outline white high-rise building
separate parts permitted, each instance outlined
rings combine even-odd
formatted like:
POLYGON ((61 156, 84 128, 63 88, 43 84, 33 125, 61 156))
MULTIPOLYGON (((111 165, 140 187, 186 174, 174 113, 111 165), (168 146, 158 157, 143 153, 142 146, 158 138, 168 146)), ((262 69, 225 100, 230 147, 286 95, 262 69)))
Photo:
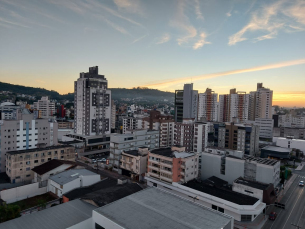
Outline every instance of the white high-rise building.
POLYGON ((53 116, 56 112, 55 111, 55 103, 54 103, 49 100, 48 96, 45 96, 41 98, 42 99, 37 101, 39 102, 34 102, 34 108, 35 110, 39 110, 41 113, 41 118, 49 118, 53 116))
POLYGON ((217 102, 218 94, 213 92, 211 89, 207 88, 205 93, 199 93, 198 96, 198 120, 207 121, 218 121, 218 106, 217 102))
POLYGON ((255 118, 260 118, 271 119, 272 117, 272 105, 273 91, 267 88, 264 88, 262 83, 258 83, 257 85, 256 98, 256 107, 255 118))
POLYGON ((111 131, 111 91, 107 89, 108 83, 107 79, 102 75, 98 75, 98 66, 90 67, 88 73, 80 73, 80 77, 75 83, 74 103, 75 109, 75 125, 74 130, 75 134, 88 136, 95 135, 109 135, 111 131))

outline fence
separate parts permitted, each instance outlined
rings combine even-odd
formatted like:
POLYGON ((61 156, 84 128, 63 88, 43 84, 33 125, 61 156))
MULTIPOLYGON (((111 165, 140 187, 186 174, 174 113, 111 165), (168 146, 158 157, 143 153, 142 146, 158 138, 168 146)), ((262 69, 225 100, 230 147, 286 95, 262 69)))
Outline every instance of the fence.
POLYGON ((5 190, 2 190, 0 193, 0 198, 6 202, 8 204, 38 195, 39 195, 43 194, 47 192, 47 188, 45 184, 40 184, 42 183, 38 182, 36 183, 25 185, 18 187, 5 190))

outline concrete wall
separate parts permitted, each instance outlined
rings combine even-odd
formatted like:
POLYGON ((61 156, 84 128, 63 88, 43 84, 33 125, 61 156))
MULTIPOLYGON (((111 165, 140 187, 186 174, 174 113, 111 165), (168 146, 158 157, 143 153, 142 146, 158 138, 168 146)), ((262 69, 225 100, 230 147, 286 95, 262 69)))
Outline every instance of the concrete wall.
POLYGON ((232 184, 234 180, 241 176, 242 178, 244 175, 244 161, 242 160, 226 157, 225 172, 225 174, 221 174, 221 158, 220 156, 208 153, 202 153, 201 160, 201 179, 203 180, 207 179, 212 176, 215 176, 228 182, 232 184))
POLYGON ((295 139, 279 138, 274 138, 273 141, 275 141, 277 146, 293 149, 293 148, 298 149, 304 152, 305 154, 305 140, 295 139))
POLYGON ((233 185, 232 190, 236 192, 240 193, 257 198, 258 199, 261 201, 263 201, 263 190, 257 189, 256 189, 252 187, 237 183, 233 183, 233 185), (247 191, 249 192, 246 192, 247 191), (250 193, 251 192, 253 193, 250 193))
POLYGON ((12 203, 21 200, 38 195, 39 195, 43 194, 47 192, 47 187, 45 187, 39 188, 39 182, 35 183, 18 187, 6 190, 1 191, 0 194, 0 198, 7 202, 8 203, 12 203))

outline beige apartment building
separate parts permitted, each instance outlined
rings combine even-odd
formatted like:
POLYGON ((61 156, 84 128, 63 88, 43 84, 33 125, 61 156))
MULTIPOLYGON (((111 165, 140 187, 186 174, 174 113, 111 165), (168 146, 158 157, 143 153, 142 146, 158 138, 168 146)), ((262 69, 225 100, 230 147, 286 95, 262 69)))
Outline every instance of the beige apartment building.
POLYGON ((53 159, 56 159, 74 161, 75 159, 75 150, 73 146, 67 145, 60 145, 54 146, 49 147, 15 151, 11 151, 6 153, 6 173, 9 177, 12 183, 26 182, 30 183, 34 178, 34 174, 32 170, 33 168, 53 159))
POLYGON ((132 179, 137 180, 144 180, 146 169, 147 171, 147 164, 148 148, 146 147, 139 147, 139 149, 137 150, 133 150, 123 151, 122 153, 122 157, 120 160, 120 167, 122 170, 122 174, 130 175, 132 179))
POLYGON ((180 182, 184 183, 189 181, 198 177, 199 156, 197 153, 189 152, 185 152, 185 147, 177 146, 173 146, 170 148, 162 148, 153 150, 148 153, 148 165, 147 172, 146 176, 166 182, 172 183, 173 182, 180 182))

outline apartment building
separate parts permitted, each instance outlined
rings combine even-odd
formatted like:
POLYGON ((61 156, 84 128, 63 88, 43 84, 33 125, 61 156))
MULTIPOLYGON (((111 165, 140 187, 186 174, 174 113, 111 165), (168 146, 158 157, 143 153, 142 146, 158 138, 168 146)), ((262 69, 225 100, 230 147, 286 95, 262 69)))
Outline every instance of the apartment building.
POLYGON ((217 101, 218 97, 218 94, 213 91, 209 88, 207 88, 205 92, 206 93, 199 93, 198 96, 198 116, 197 120, 204 121, 218 121, 218 105, 217 101))
POLYGON ((274 121, 273 119, 259 118, 255 118, 255 121, 248 120, 244 123, 251 124, 257 126, 259 126, 259 138, 270 139, 274 138, 273 137, 273 133, 274 121))
POLYGON ((279 124, 277 124, 281 127, 287 127, 304 128, 305 126, 305 117, 299 115, 299 116, 292 114, 287 114, 283 115, 278 115, 279 124))
POLYGON ((74 129, 74 121, 62 120, 57 120, 58 125, 58 129, 74 129))
POLYGON ((116 117, 116 106, 113 99, 112 101, 111 99, 111 129, 113 130, 115 129, 116 117))
POLYGON ((283 137, 285 138, 290 137, 294 139, 305 139, 305 128, 301 128, 283 127, 274 127, 273 130, 273 137, 283 137))
POLYGON ((6 153, 6 173, 9 177, 12 183, 27 182, 31 182, 34 178, 34 173, 32 170, 33 168, 51 160, 56 159, 74 161, 75 159, 75 150, 73 146, 57 145, 59 146, 52 146, 43 148, 39 148, 31 149, 10 151, 6 153))
POLYGON ((0 104, 0 120, 14 119, 15 113, 17 109, 18 111, 21 107, 10 102, 5 102, 0 104))
POLYGON ((173 145, 174 145, 174 130, 175 122, 172 120, 160 120, 160 147, 169 147, 173 145))
POLYGON ((280 161, 264 158, 257 158, 252 156, 246 155, 240 151, 230 150, 218 148, 207 148, 205 152, 202 153, 201 158, 201 179, 207 179, 212 176, 215 176, 228 182, 232 184, 234 180, 240 177, 251 180, 269 184, 270 182, 275 187, 279 184, 280 180, 280 161))
POLYGON ((50 101, 48 97, 49 96, 45 96, 40 99, 42 100, 38 100, 37 102, 34 102, 34 110, 39 110, 41 113, 41 118, 49 118, 53 116, 56 112, 55 105, 55 103, 50 101))
POLYGON ((208 145, 208 141, 209 125, 208 123, 201 122, 198 122, 194 123, 194 136, 193 147, 193 151, 199 153, 203 152, 208 145))
POLYGON ((248 155, 254 155, 258 154, 259 150, 259 126, 248 124, 223 123, 222 123, 214 123, 214 146, 229 149, 241 151, 248 155))
POLYGON ((192 119, 188 120, 184 119, 183 122, 176 122, 174 126, 174 145, 178 145, 183 146, 185 147, 187 152, 193 151, 194 129, 194 122, 192 119))
POLYGON ((18 114, 16 119, 4 120, 0 120, 0 171, 3 172, 7 170, 5 169, 6 163, 6 152, 11 151, 33 149, 41 145, 49 146, 58 145, 58 137, 57 135, 58 125, 55 120, 49 119, 34 119, 34 115, 30 113, 26 108, 22 110, 17 112, 18 114))
POLYGON ((75 120, 74 132, 75 134, 87 136, 98 135, 105 135, 109 136, 111 132, 111 91, 107 89, 108 85, 108 82, 104 75, 99 75, 98 70, 98 66, 90 67, 88 73, 80 73, 80 77, 75 81, 74 88, 74 105, 75 109, 74 114, 74 122, 75 120))
POLYGON ((185 119, 192 119, 196 120, 198 115, 197 116, 198 98, 198 92, 197 90, 193 90, 193 85, 192 83, 190 84, 184 84, 184 89, 182 90, 176 90, 175 93, 175 122, 182 122, 184 118, 185 119))
POLYGON ((139 149, 139 147, 146 147, 150 150, 154 149, 159 148, 159 131, 157 130, 131 130, 124 134, 111 134, 110 139, 110 149, 109 164, 113 166, 116 171, 117 169, 119 173, 121 173, 120 166, 120 161, 122 157, 122 152, 124 151, 135 150, 139 149))
POLYGON ((275 138, 274 137, 273 142, 274 142, 277 144, 275 145, 280 147, 292 149, 297 149, 301 151, 305 154, 305 140, 301 139, 293 139, 289 137, 285 138, 279 137, 275 138))
POLYGON ((149 151, 148 156, 148 165, 147 172, 146 176, 166 182, 172 183, 173 182, 181 182, 183 183, 198 177, 199 155, 196 153, 186 151, 186 147, 177 146, 173 146, 170 148, 162 148, 149 151))
POLYGON ((144 147, 139 147, 138 150, 133 150, 123 151, 122 153, 122 157, 120 161, 120 167, 122 170, 122 174, 125 175, 130 175, 131 178, 138 181, 143 181, 147 170, 147 166, 148 148, 144 147))
POLYGON ((129 131, 131 130, 144 129, 143 127, 142 118, 129 117, 126 117, 122 118, 123 122, 123 126, 122 131, 123 129, 123 134, 124 134, 129 131))
POLYGON ((230 94, 222 95, 219 96, 219 121, 224 122, 232 122, 233 120, 234 119, 239 121, 237 122, 243 122, 248 119, 248 118, 250 95, 245 93, 246 92, 237 92, 235 88, 230 90, 230 94))

